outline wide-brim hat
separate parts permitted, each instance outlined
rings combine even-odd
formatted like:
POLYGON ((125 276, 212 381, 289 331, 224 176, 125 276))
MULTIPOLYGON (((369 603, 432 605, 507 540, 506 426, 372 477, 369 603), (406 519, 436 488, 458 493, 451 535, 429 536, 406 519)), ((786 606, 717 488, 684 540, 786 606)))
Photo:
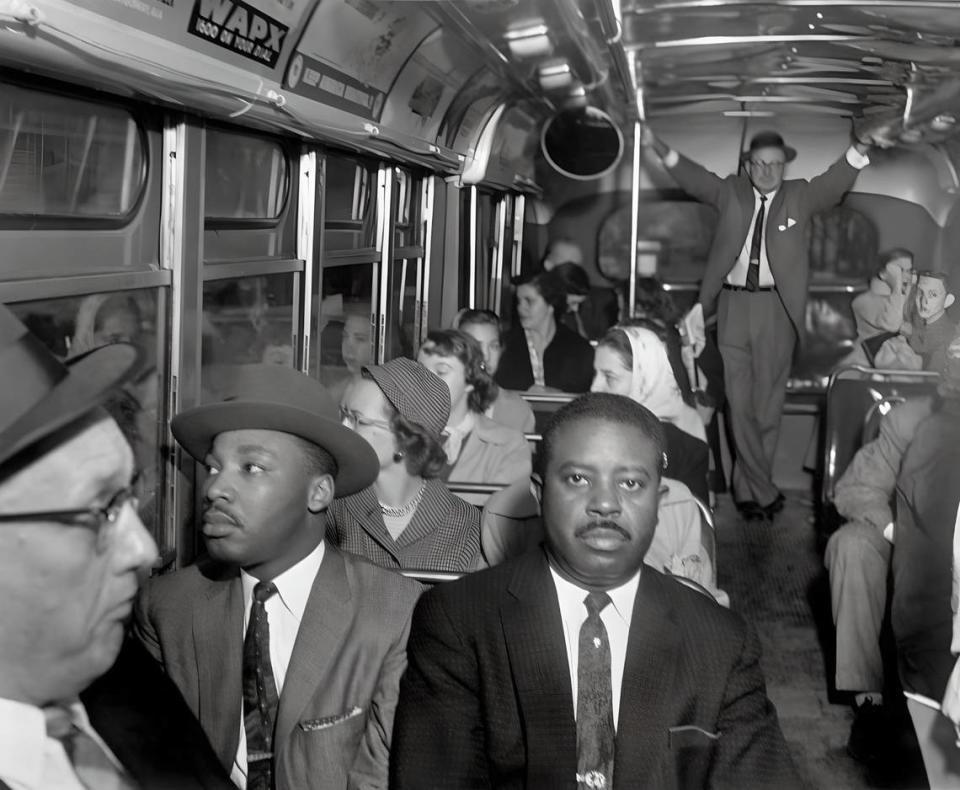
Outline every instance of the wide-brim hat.
POLYGON ((785 144, 784 140, 780 134, 774 131, 767 130, 759 132, 752 137, 748 149, 741 153, 741 160, 746 160, 758 149, 775 147, 783 150, 785 157, 785 162, 792 162, 796 157, 797 153, 795 149, 785 144))
POLYGON ((5 306, 0 305, 0 369, 5 379, 0 389, 0 470, 17 456, 37 443, 102 405, 116 389, 129 380, 140 367, 140 353, 135 346, 124 343, 113 344, 92 350, 64 364, 5 306))
POLYGON ((378 366, 367 366, 362 368, 374 381, 397 412, 406 420, 418 424, 438 438, 445 428, 448 420, 451 406, 451 396, 447 384, 438 376, 421 364, 409 358, 399 357, 378 366))
POLYGON ((233 430, 256 429, 279 431, 299 437, 327 451, 335 459, 338 469, 335 479, 335 495, 339 497, 354 493, 372 484, 379 472, 379 462, 375 452, 366 440, 341 423, 337 406, 320 382, 292 368, 275 365, 252 364, 221 367, 207 372, 208 377, 217 376, 206 389, 211 393, 212 401, 184 411, 174 417, 170 425, 174 437, 192 457, 203 462, 217 434, 233 430))

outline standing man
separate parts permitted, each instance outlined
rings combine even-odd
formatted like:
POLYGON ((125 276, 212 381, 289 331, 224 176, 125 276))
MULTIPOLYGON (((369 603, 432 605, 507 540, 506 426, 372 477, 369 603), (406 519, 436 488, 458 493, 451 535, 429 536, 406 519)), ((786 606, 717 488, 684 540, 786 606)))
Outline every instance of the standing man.
POLYGON ((375 453, 361 436, 340 424, 338 411, 320 383, 293 369, 253 365, 235 368, 217 388, 221 400, 177 414, 171 425, 176 440, 208 470, 203 490, 202 530, 210 561, 156 579, 144 589, 137 606, 137 635, 176 683, 238 787, 259 790, 385 788, 389 747, 399 679, 405 666, 405 645, 418 584, 324 543, 325 513, 335 494, 356 492, 370 484, 379 470, 375 453))
POLYGON ((736 457, 733 473, 733 496, 739 511, 747 520, 769 518, 781 510, 785 499, 772 480, 772 468, 793 352, 803 333, 809 269, 807 231, 811 215, 836 205, 853 184, 860 169, 867 165, 867 143, 858 141, 824 173, 810 180, 784 180, 785 167, 797 154, 773 130, 757 133, 741 156, 744 174, 722 178, 667 147, 644 125, 642 143, 653 148, 677 183, 694 197, 715 207, 720 215, 694 310, 699 320, 716 306, 718 317, 718 343, 724 363, 724 376, 736 457))
POLYGON ((391 768, 391 789, 403 789, 517 788, 571 790, 658 788, 794 788, 800 785, 763 683, 757 637, 740 617, 642 563, 656 526, 661 475, 665 461, 663 428, 652 413, 629 398, 593 392, 559 409, 543 436, 538 484, 546 544, 506 563, 430 590, 417 606, 409 644, 409 666, 401 684, 391 768))
POLYGON ((0 305, 0 367, 5 379, 0 391, 0 594, 4 603, 0 610, 0 788, 11 790, 80 790, 84 788, 162 790, 222 790, 231 786, 198 725, 177 692, 149 658, 139 654, 136 643, 124 641, 126 626, 140 578, 157 558, 157 547, 137 515, 133 451, 116 423, 101 406, 137 371, 139 355, 133 346, 116 343, 82 355, 65 368, 6 308, 0 305))

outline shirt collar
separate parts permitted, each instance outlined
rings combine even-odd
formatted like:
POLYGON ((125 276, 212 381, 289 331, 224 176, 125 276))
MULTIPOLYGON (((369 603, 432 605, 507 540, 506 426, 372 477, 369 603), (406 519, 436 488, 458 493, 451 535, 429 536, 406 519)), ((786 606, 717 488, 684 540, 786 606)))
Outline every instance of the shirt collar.
POLYGON ((765 194, 760 192, 755 186, 752 186, 755 198, 755 205, 758 198, 762 197, 766 197, 766 206, 769 207, 772 203, 779 190, 779 189, 773 191, 765 194))
MULTIPOLYGON (((271 581, 277 587, 278 597, 283 605, 298 621, 302 619, 312 587, 325 553, 325 542, 321 541, 311 553, 271 581)), ((254 587, 260 581, 241 569, 241 577, 246 608, 249 609, 254 587)))
MULTIPOLYGON (((639 584, 641 569, 626 582, 619 586, 606 591, 616 612, 629 628, 631 623, 634 604, 639 584)), ((550 564, 550 570, 556 587, 561 610, 570 611, 577 607, 585 612, 584 599, 590 591, 580 587, 562 576, 550 564)))
POLYGON ((46 727, 44 715, 41 709, 33 705, 8 699, 0 699, 0 778, 30 787, 39 787, 43 775, 45 755, 46 727))

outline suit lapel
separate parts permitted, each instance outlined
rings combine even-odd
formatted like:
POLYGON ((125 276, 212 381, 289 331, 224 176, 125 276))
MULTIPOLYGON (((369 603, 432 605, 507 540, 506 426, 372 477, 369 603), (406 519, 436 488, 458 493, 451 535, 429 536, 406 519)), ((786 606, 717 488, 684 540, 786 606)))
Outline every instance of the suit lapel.
POLYGON ((193 611, 193 637, 197 658, 199 698, 199 718, 222 762, 228 766, 233 763, 239 742, 239 729, 241 721, 242 696, 243 599, 241 582, 238 574, 213 582, 206 593, 198 599, 193 611))
POLYGON ((344 556, 328 543, 325 549, 324 557, 312 587, 292 652, 279 704, 276 732, 277 751, 281 750, 319 686, 324 682, 337 647, 342 643, 350 621, 351 591, 346 573, 344 556))
POLYGON ((568 787, 576 773, 576 735, 570 677, 558 600, 545 556, 539 550, 527 554, 517 567, 501 610, 502 625, 520 705, 527 752, 527 785, 539 787, 568 787))
POLYGON ((669 712, 677 690, 675 683, 680 637, 674 613, 663 587, 668 582, 645 566, 642 572, 633 610, 625 663, 617 732, 615 783, 617 787, 634 787, 642 777, 655 781, 662 773, 659 763, 668 756, 667 731, 671 720, 669 712))
POLYGON ((381 516, 378 502, 371 486, 357 493, 343 499, 343 505, 354 519, 366 533, 392 557, 397 564, 401 564, 401 559, 397 550, 397 544, 388 532, 381 516))

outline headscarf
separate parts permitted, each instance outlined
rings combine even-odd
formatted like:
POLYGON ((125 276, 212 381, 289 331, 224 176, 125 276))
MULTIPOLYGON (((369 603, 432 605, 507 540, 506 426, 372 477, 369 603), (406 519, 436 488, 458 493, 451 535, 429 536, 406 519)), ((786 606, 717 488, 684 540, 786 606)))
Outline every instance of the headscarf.
POLYGON ((675 424, 682 430, 700 440, 707 441, 703 423, 696 410, 683 401, 681 393, 668 358, 665 345, 655 333, 648 329, 640 327, 617 327, 627 336, 632 352, 632 362, 630 397, 653 412, 659 419, 675 424))

